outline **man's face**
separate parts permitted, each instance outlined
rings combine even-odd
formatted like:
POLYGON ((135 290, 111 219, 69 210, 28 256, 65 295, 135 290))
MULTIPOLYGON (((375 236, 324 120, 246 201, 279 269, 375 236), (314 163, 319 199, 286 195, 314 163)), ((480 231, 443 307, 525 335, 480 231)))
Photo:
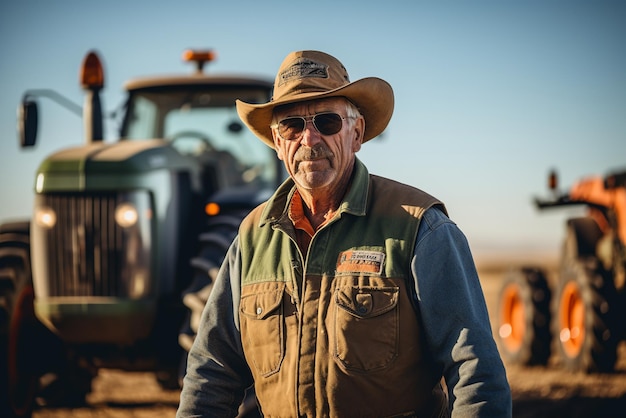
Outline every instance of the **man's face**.
MULTIPOLYGON (((312 191, 325 191, 331 193, 347 182, 353 167, 356 152, 360 149, 364 130, 364 118, 347 118, 342 121, 342 128, 334 135, 323 135, 314 126, 312 120, 308 119, 300 138, 293 140, 285 140, 278 135, 276 127, 272 129, 275 147, 279 158, 283 161, 289 174, 299 187, 312 191)), ((336 113, 345 118, 349 114, 346 100, 342 98, 329 98, 288 105, 275 110, 275 121, 279 122, 285 118, 294 117, 309 117, 322 113, 330 112, 336 113)))

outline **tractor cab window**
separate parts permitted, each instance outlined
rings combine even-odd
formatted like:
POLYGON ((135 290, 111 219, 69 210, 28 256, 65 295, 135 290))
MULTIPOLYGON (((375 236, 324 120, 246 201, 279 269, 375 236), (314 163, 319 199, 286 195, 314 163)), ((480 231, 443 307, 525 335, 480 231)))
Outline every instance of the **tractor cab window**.
POLYGON ((140 90, 131 92, 126 115, 121 134, 125 140, 141 140, 158 138, 166 140, 181 154, 196 158, 209 164, 213 162, 226 168, 233 180, 228 182, 233 185, 243 185, 254 182, 271 185, 276 179, 276 168, 274 151, 268 147, 246 128, 238 117, 235 106, 235 100, 240 99, 250 103, 262 103, 268 100, 268 90, 262 89, 213 87, 203 89, 196 86, 183 86, 183 87, 140 90))

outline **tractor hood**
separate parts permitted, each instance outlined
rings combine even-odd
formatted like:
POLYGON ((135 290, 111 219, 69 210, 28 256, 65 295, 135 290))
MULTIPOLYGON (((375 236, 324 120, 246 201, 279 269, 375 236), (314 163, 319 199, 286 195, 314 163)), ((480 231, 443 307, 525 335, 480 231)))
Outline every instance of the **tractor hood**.
POLYGON ((135 141, 122 141, 115 143, 107 143, 101 142, 65 149, 50 155, 38 168, 35 188, 38 193, 46 191, 78 191, 90 188, 99 189, 109 189, 123 184, 117 183, 119 179, 126 179, 121 182, 126 183, 134 177, 139 177, 150 172, 166 170, 170 171, 187 170, 193 165, 188 158, 180 154, 165 141, 158 139, 135 141))

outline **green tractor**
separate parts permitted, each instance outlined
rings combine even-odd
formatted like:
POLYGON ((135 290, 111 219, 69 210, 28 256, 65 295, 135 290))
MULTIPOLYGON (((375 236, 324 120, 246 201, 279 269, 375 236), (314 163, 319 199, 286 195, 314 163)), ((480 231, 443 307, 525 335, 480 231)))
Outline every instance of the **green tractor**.
MULTIPOLYGON (((272 81, 242 76, 204 74, 203 67, 215 57, 213 51, 186 51, 183 59, 196 64, 196 71, 186 75, 129 80, 119 142, 104 141, 100 93, 105 82, 101 62, 96 52, 89 52, 82 64, 81 81, 87 96, 82 110, 86 143, 52 154, 40 164, 35 177, 35 203, 31 219, 0 226, 0 416, 28 417, 37 403, 68 406, 83 403, 100 368, 153 372, 163 388, 178 388, 183 378, 187 352, 197 332, 197 323, 217 271, 244 215, 267 198, 285 177, 284 169, 274 153, 241 124, 235 109, 235 99, 260 103, 270 100, 272 81)), ((67 99, 51 90, 27 91, 19 108, 18 127, 22 148, 36 144, 38 111, 36 98, 45 96, 71 109, 67 99)), ((254 411, 256 406, 243 403, 241 415, 254 411)))

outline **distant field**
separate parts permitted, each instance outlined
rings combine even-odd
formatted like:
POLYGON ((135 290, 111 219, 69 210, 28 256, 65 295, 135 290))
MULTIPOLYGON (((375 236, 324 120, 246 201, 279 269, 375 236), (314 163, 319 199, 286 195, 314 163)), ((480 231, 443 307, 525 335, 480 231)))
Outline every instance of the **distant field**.
POLYGON ((520 249, 504 248, 500 249, 494 248, 487 249, 479 248, 472 249, 476 265, 479 271, 484 273, 503 272, 513 267, 530 266, 542 267, 548 269, 553 269, 558 265, 559 255, 557 250, 551 249, 520 249))

